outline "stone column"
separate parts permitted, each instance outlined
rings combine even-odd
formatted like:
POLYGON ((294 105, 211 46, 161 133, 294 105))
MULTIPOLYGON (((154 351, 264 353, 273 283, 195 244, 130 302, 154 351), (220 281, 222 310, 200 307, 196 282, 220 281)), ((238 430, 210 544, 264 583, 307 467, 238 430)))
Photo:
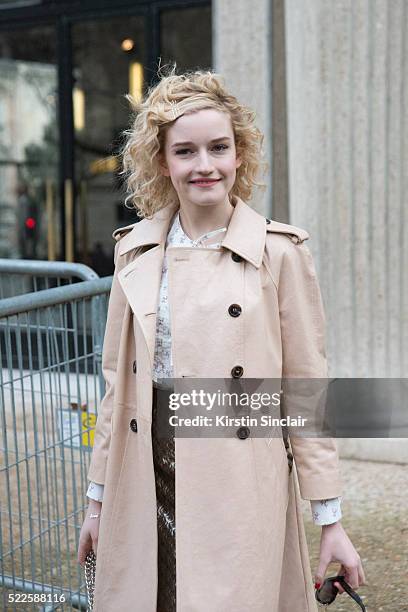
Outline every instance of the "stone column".
MULTIPOLYGON (((257 124, 265 136, 265 145, 266 160, 271 166, 271 132, 272 128, 271 117, 271 21, 270 0, 258 0, 254 3, 243 0, 214 0, 212 5, 213 15, 213 68, 225 77, 227 86, 238 99, 255 110, 258 118, 257 124)), ((262 181, 268 185, 264 192, 257 189, 251 203, 260 213, 270 216, 272 211, 271 198, 272 191, 270 171, 262 181)))
POLYGON ((335 2, 286 0, 286 17, 290 221, 311 231, 310 246, 316 257, 328 316, 328 342, 332 374, 339 376, 358 376, 393 377, 408 375, 408 239, 406 201, 408 181, 407 159, 408 124, 406 120, 408 73, 407 23, 408 9, 405 0, 339 0, 335 2))
MULTIPOLYGON (((327 343, 331 377, 408 377, 408 235, 406 202, 408 185, 408 123, 406 116, 408 97, 408 6, 404 0, 260 0, 255 5, 245 0, 213 0, 214 67, 225 75, 228 85, 238 97, 258 112, 260 128, 265 132, 270 169, 267 194, 254 197, 254 205, 260 212, 305 228, 311 233, 309 245, 315 259, 327 315, 327 343)), ((392 452, 375 442, 357 440, 357 453, 368 458, 376 446, 376 458, 395 460, 403 440, 383 442, 394 447, 392 452)))
MULTIPOLYGON (((407 39, 408 7, 405 0, 300 0, 286 0, 285 32, 286 38, 290 212, 290 222, 305 228, 311 232, 310 247, 316 259, 327 314, 328 348, 331 375, 339 377, 408 377, 408 229, 407 225, 408 151, 408 43, 407 39)), ((407 460, 407 455, 401 456, 406 440, 346 440, 342 446, 343 454, 374 459, 407 460)))

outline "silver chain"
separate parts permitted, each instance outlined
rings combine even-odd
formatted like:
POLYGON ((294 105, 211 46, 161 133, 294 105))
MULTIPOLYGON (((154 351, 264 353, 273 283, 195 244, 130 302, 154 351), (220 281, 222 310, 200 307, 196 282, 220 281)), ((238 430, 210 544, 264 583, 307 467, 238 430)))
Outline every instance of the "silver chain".
POLYGON ((92 549, 87 555, 85 561, 85 578, 88 600, 88 607, 87 612, 92 612, 93 608, 94 600, 95 578, 96 558, 92 549))

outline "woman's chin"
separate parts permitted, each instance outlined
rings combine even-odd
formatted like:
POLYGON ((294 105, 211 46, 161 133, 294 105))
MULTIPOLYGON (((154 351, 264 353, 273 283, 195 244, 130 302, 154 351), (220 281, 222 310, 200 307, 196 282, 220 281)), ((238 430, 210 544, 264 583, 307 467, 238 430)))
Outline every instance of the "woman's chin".
POLYGON ((203 192, 199 194, 190 194, 190 197, 187 199, 193 204, 200 206, 213 206, 222 205, 226 200, 228 196, 227 193, 222 192, 212 193, 209 191, 205 192, 203 189, 203 192))

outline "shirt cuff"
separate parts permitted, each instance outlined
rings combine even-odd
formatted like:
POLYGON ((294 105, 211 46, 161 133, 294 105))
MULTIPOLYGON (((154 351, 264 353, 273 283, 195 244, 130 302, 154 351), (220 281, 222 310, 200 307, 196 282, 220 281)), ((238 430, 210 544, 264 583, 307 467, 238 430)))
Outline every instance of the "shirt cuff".
POLYGON ((314 525, 328 525, 337 522, 342 518, 341 507, 341 497, 337 497, 335 498, 320 500, 311 500, 311 508, 314 525))
POLYGON ((86 494, 89 499, 92 499, 96 501, 102 502, 103 498, 104 489, 104 485, 99 484, 92 482, 90 482, 88 489, 86 494))

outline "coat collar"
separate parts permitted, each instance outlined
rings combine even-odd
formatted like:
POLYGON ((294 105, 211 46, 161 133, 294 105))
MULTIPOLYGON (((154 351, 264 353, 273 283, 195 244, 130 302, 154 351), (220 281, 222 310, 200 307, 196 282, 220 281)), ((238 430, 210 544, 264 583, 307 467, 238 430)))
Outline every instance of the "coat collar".
MULTIPOLYGON (((261 266, 266 237, 266 227, 265 218, 236 196, 233 196, 232 201, 234 208, 226 233, 220 246, 238 254, 257 268, 261 266)), ((178 204, 174 203, 167 206, 159 211, 150 219, 145 219, 135 224, 132 230, 120 240, 119 255, 123 255, 136 248, 146 246, 153 246, 165 243, 167 235, 173 219, 178 209, 178 204)))

